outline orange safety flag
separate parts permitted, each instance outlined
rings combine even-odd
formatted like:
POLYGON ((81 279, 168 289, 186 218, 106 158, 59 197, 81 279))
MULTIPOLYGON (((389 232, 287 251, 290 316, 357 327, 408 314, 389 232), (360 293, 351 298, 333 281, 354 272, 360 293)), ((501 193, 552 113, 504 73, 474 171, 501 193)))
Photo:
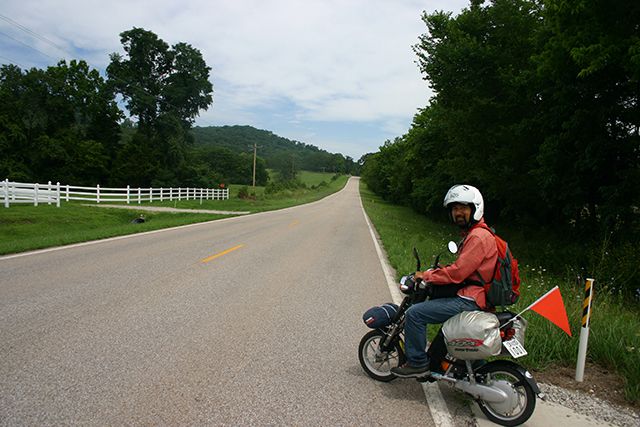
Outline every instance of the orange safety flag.
POLYGON ((572 336, 565 307, 562 298, 559 288, 556 286, 537 300, 528 307, 524 311, 531 309, 549 320, 564 331, 570 336, 572 336))

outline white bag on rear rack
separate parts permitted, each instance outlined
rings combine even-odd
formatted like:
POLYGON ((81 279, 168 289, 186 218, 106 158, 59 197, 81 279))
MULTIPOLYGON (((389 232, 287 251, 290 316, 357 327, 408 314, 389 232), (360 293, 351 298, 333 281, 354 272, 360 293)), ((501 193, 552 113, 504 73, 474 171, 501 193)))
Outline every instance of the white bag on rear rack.
POLYGON ((496 316, 492 313, 481 311, 474 311, 470 312, 462 312, 446 321, 442 328, 448 352, 453 357, 464 360, 477 360, 499 355, 501 352, 502 343, 499 328, 499 322, 496 316))

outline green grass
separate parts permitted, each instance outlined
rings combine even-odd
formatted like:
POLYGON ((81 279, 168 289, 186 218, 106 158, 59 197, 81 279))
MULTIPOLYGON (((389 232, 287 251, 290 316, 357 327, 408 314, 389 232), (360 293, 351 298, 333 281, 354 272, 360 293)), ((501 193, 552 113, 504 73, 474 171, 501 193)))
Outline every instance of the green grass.
MULTIPOLYGON (((8 254, 104 238, 141 232, 218 219, 230 216, 226 215, 191 213, 162 213, 139 210, 109 209, 85 206, 80 203, 62 202, 60 208, 50 205, 42 204, 38 206, 20 204, 12 205, 8 208, 0 207, 0 254, 8 254), (141 224, 134 224, 130 222, 141 214, 145 216, 146 221, 141 224)), ((144 203, 140 206, 161 206, 185 209, 205 209, 229 211, 243 211, 258 212, 279 209, 311 202, 322 198, 343 188, 348 178, 344 175, 331 182, 332 174, 325 174, 325 179, 329 184, 316 189, 305 189, 265 195, 263 187, 249 188, 250 193, 255 192, 256 199, 243 200, 237 197, 238 191, 242 186, 230 185, 230 200, 205 201, 190 200, 144 203)))
POLYGON ((84 206, 74 203, 63 203, 59 209, 53 205, 13 205, 9 208, 0 208, 0 254, 7 254, 116 236, 130 234, 222 218, 226 216, 220 215, 181 213, 161 213, 115 209, 106 209, 84 206), (132 220, 136 218, 143 213, 146 220, 143 224, 131 224, 132 220))
MULTIPOLYGON (((348 178, 345 174, 335 180, 331 180, 332 174, 326 173, 321 175, 327 185, 315 189, 307 188, 283 191, 273 194, 265 194, 265 187, 256 186, 230 185, 229 200, 189 200, 156 202, 143 204, 154 206, 172 207, 184 209, 204 209, 230 211, 247 211, 252 213, 279 209, 311 202, 318 200, 343 188, 348 178), (255 199, 238 199, 238 191, 246 186, 250 195, 255 195, 255 199)), ((301 175, 305 177, 309 177, 310 181, 302 181, 310 187, 318 178, 318 174, 310 173, 301 175)))
POLYGON ((299 171, 297 178, 308 186, 310 187, 319 185, 323 181, 327 183, 331 182, 331 178, 335 175, 333 173, 329 173, 306 171, 299 171))
MULTIPOLYGON (((511 246, 519 260, 522 283, 520 301, 509 310, 519 312, 556 285, 560 288, 567 311, 573 335, 571 338, 549 321, 530 311, 523 315, 529 323, 526 336, 526 347, 529 354, 520 360, 529 368, 540 370, 551 369, 556 366, 576 367, 581 321, 584 283, 577 284, 575 277, 568 272, 564 277, 550 274, 544 265, 529 263, 527 258, 520 255, 533 252, 536 247, 523 247, 527 241, 518 239, 519 246, 511 246)), ((624 380, 625 397, 631 404, 638 405, 640 401, 640 319, 637 305, 628 304, 619 297, 605 292, 598 293, 596 277, 595 296, 593 304, 587 359, 615 372, 624 380)), ((444 262, 451 262, 452 256, 447 252, 446 242, 459 239, 457 231, 452 225, 434 222, 408 208, 387 203, 367 189, 366 185, 361 184, 361 193, 364 207, 379 234, 391 264, 400 275, 415 271, 416 266, 411 251, 413 246, 417 247, 423 260, 423 269, 429 267, 435 255, 442 252, 444 262)))

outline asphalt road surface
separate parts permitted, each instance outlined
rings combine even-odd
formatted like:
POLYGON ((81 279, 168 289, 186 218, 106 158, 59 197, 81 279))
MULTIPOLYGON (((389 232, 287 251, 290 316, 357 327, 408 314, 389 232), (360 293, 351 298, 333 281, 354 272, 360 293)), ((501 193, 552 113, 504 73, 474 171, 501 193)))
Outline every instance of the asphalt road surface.
POLYGON ((412 380, 397 380, 387 384, 371 381, 358 366, 357 347, 361 336, 367 332, 360 315, 368 307, 391 300, 389 290, 360 206, 357 179, 351 179, 342 191, 319 202, 298 207, 18 257, 0 259, 0 425, 366 425, 432 425, 432 421, 421 385, 412 380))

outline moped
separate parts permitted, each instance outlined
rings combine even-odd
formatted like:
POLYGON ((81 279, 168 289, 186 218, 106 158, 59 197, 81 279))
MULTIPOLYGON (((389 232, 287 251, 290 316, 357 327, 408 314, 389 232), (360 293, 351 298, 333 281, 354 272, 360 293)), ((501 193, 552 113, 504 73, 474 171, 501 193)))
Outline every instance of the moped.
MULTIPOLYGON (((444 323, 433 340, 428 346, 429 372, 416 380, 423 382, 443 382, 471 396, 488 419, 495 423, 506 426, 520 425, 529 419, 535 408, 536 398, 541 392, 531 373, 513 360, 528 354, 524 347, 525 320, 509 311, 494 312, 464 312, 444 323), (468 322, 485 322, 488 326, 484 327, 498 344, 497 354, 493 344, 493 354, 486 354, 479 350, 481 343, 490 339, 485 336, 468 336, 458 316, 466 316, 468 322), (454 328, 456 336, 450 336, 454 328)), ((383 305, 382 319, 373 322, 363 319, 373 330, 365 334, 359 344, 359 361, 366 374, 377 381, 388 382, 398 377, 390 369, 406 362, 404 347, 404 331, 405 313, 410 306, 434 297, 434 287, 427 283, 414 279, 413 275, 406 275, 400 281, 400 290, 406 295, 400 305, 388 304, 383 305)), ((414 247, 413 252, 419 272, 421 261, 417 251, 414 247)), ((449 251, 457 253, 457 244, 449 241, 449 251)), ((432 268, 438 268, 439 254, 432 268)))

